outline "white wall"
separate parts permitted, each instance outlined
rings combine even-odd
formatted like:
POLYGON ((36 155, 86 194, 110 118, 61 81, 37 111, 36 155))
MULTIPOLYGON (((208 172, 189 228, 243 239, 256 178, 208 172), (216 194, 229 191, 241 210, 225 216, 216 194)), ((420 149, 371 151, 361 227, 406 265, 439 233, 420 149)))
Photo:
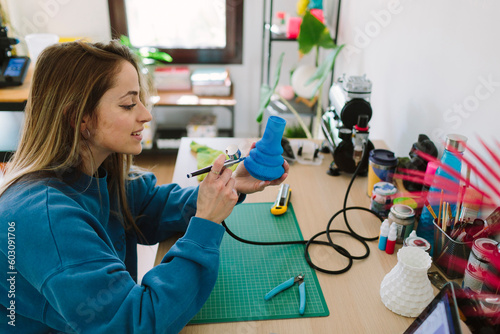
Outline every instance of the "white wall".
POLYGON ((87 37, 94 41, 100 41, 109 40, 111 35, 109 21, 108 4, 107 0, 88 0, 84 1, 72 0, 5 0, 9 10, 13 27, 11 33, 23 41, 23 37, 30 33, 55 33, 62 37, 87 37))
MULTIPOLYGON (((370 124, 372 138, 382 139, 400 156, 405 156, 420 133, 426 133, 438 144, 445 134, 453 132, 467 135, 474 146, 477 134, 490 143, 497 134, 500 104, 500 22, 500 2, 493 0, 349 0, 342 3, 339 43, 347 43, 338 60, 335 73, 353 75, 365 73, 373 83, 372 104, 374 115, 370 124)), ((86 36, 94 40, 105 40, 110 38, 107 0, 7 0, 18 37, 35 29, 41 32, 53 32, 63 36, 86 36)), ((240 137, 257 136, 258 128, 255 119, 258 112, 260 80, 263 0, 246 0, 244 8, 244 46, 243 65, 229 65, 235 88, 235 96, 238 102, 236 109, 236 135, 240 137)), ((293 67, 296 62, 296 50, 292 43, 285 46, 286 54, 285 67, 293 67)), ((287 10, 295 6, 296 0, 275 0, 275 9, 282 3, 287 10)))
POLYGON ((498 127, 500 120, 500 21, 496 18, 500 12, 500 2, 493 0, 423 0, 415 1, 352 0, 343 2, 339 42, 347 44, 337 64, 338 73, 359 74, 366 73, 373 83, 372 104, 374 115, 370 125, 372 137, 384 139, 392 149, 400 155, 406 155, 419 133, 427 133, 436 143, 440 143, 446 133, 459 133, 467 136, 473 146, 478 147, 476 136, 480 136, 492 145, 494 136, 498 139, 498 127))

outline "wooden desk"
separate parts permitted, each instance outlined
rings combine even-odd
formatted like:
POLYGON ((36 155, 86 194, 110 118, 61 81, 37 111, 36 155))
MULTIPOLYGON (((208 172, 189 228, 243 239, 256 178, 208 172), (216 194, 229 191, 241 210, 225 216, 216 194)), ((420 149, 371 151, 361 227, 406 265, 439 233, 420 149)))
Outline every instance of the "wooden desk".
MULTIPOLYGON (((330 311, 330 316, 321 318, 291 319, 194 325, 187 326, 181 333, 301 333, 402 333, 414 319, 397 315, 385 307, 381 301, 379 290, 382 279, 397 263, 396 253, 391 256, 377 249, 378 243, 374 241, 369 243, 371 253, 367 259, 356 261, 348 272, 340 275, 329 275, 317 272, 317 275, 330 311)), ((292 193, 291 199, 303 236, 307 239, 316 233, 325 229, 330 217, 342 207, 345 193, 350 179, 349 175, 334 177, 325 174, 332 159, 330 155, 325 155, 321 166, 293 164, 286 182, 291 185, 292 193)), ((190 151, 189 144, 193 140, 216 149, 224 150, 229 144, 239 144, 241 152, 245 154, 253 141, 239 138, 182 138, 172 181, 184 187, 198 184, 196 178, 186 179, 186 173, 196 169, 196 156, 190 151)), ((380 222, 369 213, 348 211, 348 219, 354 230, 365 236, 378 236, 380 222)), ((312 245, 311 254, 312 260, 318 265, 335 270, 343 268, 347 264, 347 260, 331 249, 312 245)), ((367 177, 358 177, 351 190, 348 206, 358 205, 368 207, 370 202, 367 192, 367 177)), ((333 239, 348 250, 354 255, 361 255, 365 248, 358 242, 346 236, 334 234, 333 239)), ((246 202, 275 202, 279 187, 270 187, 262 192, 247 196, 246 202)), ((160 261, 172 242, 160 243, 156 263, 160 261)), ((342 218, 337 218, 331 227, 335 229, 346 229, 342 218)), ((381 142, 375 142, 376 147, 385 147, 381 142)))

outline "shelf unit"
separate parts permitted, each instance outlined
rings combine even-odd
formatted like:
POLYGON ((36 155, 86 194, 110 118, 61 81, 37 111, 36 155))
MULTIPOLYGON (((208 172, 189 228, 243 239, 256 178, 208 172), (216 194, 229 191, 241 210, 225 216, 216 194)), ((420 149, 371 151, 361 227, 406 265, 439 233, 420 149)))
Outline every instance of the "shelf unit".
MULTIPOLYGON (((234 128, 235 124, 234 115, 234 110, 236 103, 232 90, 230 96, 225 97, 219 96, 199 96, 192 93, 192 91, 158 91, 154 108, 162 107, 171 108, 175 107, 196 109, 220 107, 226 109, 230 114, 230 126, 226 128, 222 128, 218 129, 218 136, 225 137, 234 137, 234 128)), ((165 127, 158 125, 153 142, 153 147, 150 149, 144 149, 143 153, 176 153, 179 147, 174 144, 176 140, 180 145, 180 139, 187 136, 187 131, 186 127, 165 127), (166 148, 159 148, 157 144, 157 139, 163 139, 172 140, 172 147, 166 148)))
MULTIPOLYGON (((271 61, 273 53, 273 44, 280 43, 292 43, 297 44, 297 40, 288 38, 286 36, 276 34, 271 31, 274 12, 274 0, 264 0, 263 9, 263 30, 262 43, 261 66, 261 84, 271 85, 271 78, 272 66, 271 61)), ((265 125, 266 116, 277 115, 284 118, 294 118, 293 114, 286 108, 282 107, 280 102, 276 103, 271 102, 270 104, 266 109, 263 122, 259 126, 259 136, 262 136, 262 125, 265 125)), ((291 99, 289 102, 299 113, 302 118, 309 120, 309 129, 312 130, 314 114, 315 115, 314 108, 305 108, 291 99)))
MULTIPOLYGON (((276 34, 272 32, 272 28, 274 11, 274 0, 264 0, 263 9, 263 28, 262 43, 261 66, 261 84, 265 84, 270 85, 271 81, 272 64, 271 61, 273 53, 273 48, 279 46, 274 46, 274 44, 286 43, 297 43, 297 39, 290 39, 285 36, 276 34)), ((310 108, 291 99, 289 102, 294 107, 295 107, 301 117, 305 119, 309 119, 310 130, 312 130, 314 117, 316 113, 316 104, 310 108)), ((281 114, 285 117, 292 115, 290 111, 285 111, 281 108, 277 108, 271 104, 265 111, 271 115, 281 114)), ((329 2, 331 6, 335 6, 336 10, 335 27, 335 31, 338 32, 339 14, 340 12, 341 0, 333 0, 329 2)), ((337 32, 333 39, 336 44, 337 41, 337 32)), ((332 72, 332 83, 333 81, 333 70, 332 72)), ((262 130, 260 125, 259 132, 262 130)))

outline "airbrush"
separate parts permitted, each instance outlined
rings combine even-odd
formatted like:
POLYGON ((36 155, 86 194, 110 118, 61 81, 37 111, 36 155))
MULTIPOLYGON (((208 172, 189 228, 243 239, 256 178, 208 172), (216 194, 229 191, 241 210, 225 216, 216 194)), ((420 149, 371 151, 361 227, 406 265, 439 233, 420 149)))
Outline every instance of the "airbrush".
MULTIPOLYGON (((243 161, 246 169, 251 176, 259 180, 264 181, 279 179, 285 172, 283 165, 284 159, 282 155, 283 149, 281 142, 286 123, 284 119, 277 116, 271 116, 268 120, 264 132, 263 137, 255 143, 255 147, 253 147, 247 157, 241 157, 241 153, 236 145, 230 145, 226 150, 226 154, 230 158, 225 161, 223 167, 227 167, 243 161)), ((214 166, 212 165, 187 174, 187 178, 210 172, 214 166)))
MULTIPOLYGON (((239 149, 237 145, 230 145, 226 148, 225 153, 225 154, 230 158, 224 161, 223 168, 224 168, 228 167, 243 161, 246 157, 242 157, 241 155, 241 151, 239 149)), ((211 171, 213 167, 213 165, 208 166, 187 174, 187 178, 189 178, 207 173, 211 171)))

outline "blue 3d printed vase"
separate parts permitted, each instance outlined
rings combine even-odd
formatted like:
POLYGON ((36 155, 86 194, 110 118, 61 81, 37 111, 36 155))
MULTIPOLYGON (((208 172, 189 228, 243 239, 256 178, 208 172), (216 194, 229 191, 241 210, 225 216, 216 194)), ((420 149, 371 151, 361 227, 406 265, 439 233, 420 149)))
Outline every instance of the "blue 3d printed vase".
POLYGON ((284 167, 283 169, 284 158, 282 157, 283 149, 281 145, 281 141, 286 123, 285 119, 275 116, 271 116, 268 120, 263 136, 256 144, 255 148, 251 150, 248 156, 244 161, 245 169, 255 178, 263 181, 279 179, 284 173, 284 167))

